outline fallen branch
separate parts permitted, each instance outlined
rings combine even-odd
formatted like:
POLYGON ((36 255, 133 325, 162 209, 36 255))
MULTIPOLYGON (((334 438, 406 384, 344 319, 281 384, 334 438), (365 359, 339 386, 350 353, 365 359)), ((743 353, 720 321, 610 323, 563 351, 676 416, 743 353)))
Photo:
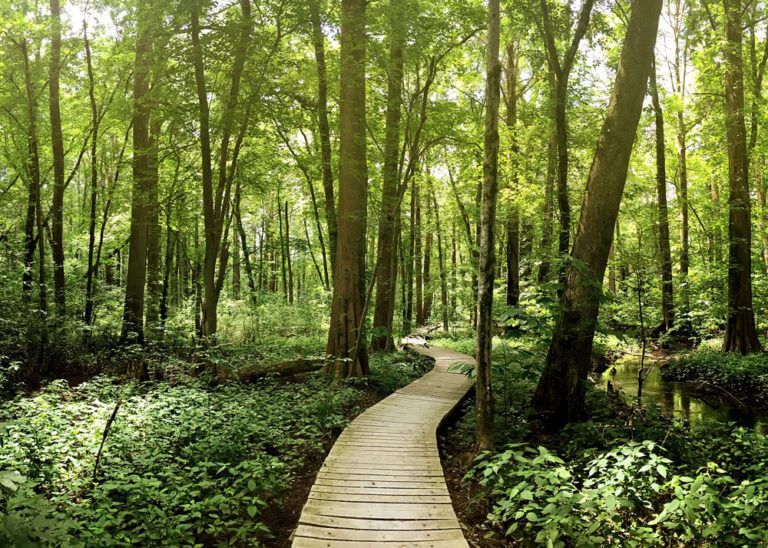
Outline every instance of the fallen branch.
POLYGON ((235 371, 224 368, 219 368, 217 375, 217 382, 220 384, 229 381, 248 382, 252 382, 268 376, 287 376, 311 372, 318 370, 325 366, 325 361, 321 359, 296 359, 269 365, 258 365, 246 367, 235 371))

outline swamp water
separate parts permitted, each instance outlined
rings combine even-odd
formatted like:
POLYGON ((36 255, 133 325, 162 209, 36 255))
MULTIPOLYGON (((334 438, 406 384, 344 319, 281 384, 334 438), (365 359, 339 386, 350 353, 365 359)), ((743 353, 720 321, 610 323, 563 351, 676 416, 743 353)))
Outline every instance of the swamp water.
MULTIPOLYGON (((716 394, 699 394, 692 383, 669 382, 662 379, 659 370, 660 362, 652 356, 646 356, 646 372, 652 363, 652 368, 643 381, 642 392, 642 404, 646 407, 656 406, 661 413, 667 416, 681 419, 692 425, 706 421, 733 422, 745 427, 752 428, 761 433, 768 433, 768 414, 762 414, 742 405, 724 393, 720 396, 716 394)), ((601 376, 598 385, 605 389, 609 381, 618 389, 624 392, 627 398, 637 398, 638 374, 640 367, 640 356, 630 355, 622 358, 610 366, 601 376)))

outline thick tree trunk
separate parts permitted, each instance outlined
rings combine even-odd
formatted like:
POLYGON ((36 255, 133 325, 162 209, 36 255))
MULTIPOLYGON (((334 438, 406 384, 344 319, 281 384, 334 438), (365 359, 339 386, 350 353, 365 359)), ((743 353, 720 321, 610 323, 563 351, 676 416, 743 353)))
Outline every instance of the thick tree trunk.
POLYGON ((51 218, 51 251, 53 263, 54 295, 55 308, 58 315, 63 316, 66 310, 65 303, 64 243, 63 238, 63 204, 65 184, 64 161, 64 151, 60 104, 61 43, 61 12, 59 0, 50 0, 51 22, 51 30, 49 87, 50 91, 49 98, 52 152, 54 175, 54 179, 51 218))
POLYGON ((499 0, 489 0, 488 15, 488 31, 486 55, 486 72, 483 175, 483 184, 480 239, 480 253, 478 269, 477 326, 477 357, 476 398, 477 452, 493 450, 494 444, 494 403, 492 390, 491 373, 493 326, 493 299, 495 256, 494 252, 496 212, 498 185, 498 155, 499 149, 498 116, 500 98, 501 66, 499 59, 500 21, 500 13, 499 0))
POLYGON ((341 15, 340 165, 337 249, 335 255, 334 285, 327 353, 337 359, 329 368, 336 378, 357 377, 368 375, 368 359, 366 347, 358 348, 356 343, 364 344, 364 338, 357 335, 364 328, 365 270, 368 177, 366 156, 365 61, 366 55, 365 16, 366 0, 341 0, 341 15))
POLYGON ((729 256, 728 279, 728 319, 723 348, 727 351, 745 354, 761 351, 761 346, 757 336, 753 310, 751 276, 751 224, 746 131, 744 117, 744 99, 742 45, 741 0, 724 0, 726 41, 724 47, 725 77, 726 137, 728 151, 730 196, 729 201, 729 256))
POLYGON ((571 261, 566 272, 566 283, 561 300, 561 307, 544 369, 533 398, 534 405, 551 425, 556 426, 584 417, 584 400, 603 279, 625 182, 631 153, 641 112, 652 61, 662 0, 634 0, 612 95, 589 175, 571 261))
POLYGON ((320 9, 319 0, 310 0, 309 5, 312 28, 312 36, 316 62, 318 83, 318 94, 317 109, 321 148, 322 170, 322 176, 324 189, 326 218, 328 225, 329 250, 332 273, 335 267, 335 255, 337 247, 338 225, 334 192, 334 182, 332 170, 332 154, 330 134, 330 126, 328 120, 328 90, 324 45, 324 38, 320 16, 320 9))
POLYGON ((668 215, 666 171, 666 159, 663 112, 659 98, 656 76, 655 62, 650 77, 650 90, 655 117, 656 169, 657 196, 659 209, 658 228, 658 237, 661 262, 662 323, 661 327, 663 331, 667 331, 673 327, 674 319, 673 285, 672 262, 670 244, 670 233, 668 215))
POLYGON ((377 259, 380 263, 379 271, 376 282, 376 297, 374 311, 373 327, 378 330, 371 343, 371 349, 377 351, 394 349, 392 330, 397 271, 397 246, 396 235, 397 220, 400 214, 399 185, 399 168, 400 132, 405 34, 404 30, 405 20, 402 10, 402 0, 390 0, 389 9, 389 47, 387 101, 385 132, 382 198, 381 213, 378 230, 377 259))
POLYGON ((144 307, 147 255, 148 213, 149 187, 151 181, 150 107, 147 100, 152 59, 151 6, 149 0, 142 0, 139 5, 135 65, 133 77, 133 180, 128 267, 121 340, 142 342, 144 338, 144 307))

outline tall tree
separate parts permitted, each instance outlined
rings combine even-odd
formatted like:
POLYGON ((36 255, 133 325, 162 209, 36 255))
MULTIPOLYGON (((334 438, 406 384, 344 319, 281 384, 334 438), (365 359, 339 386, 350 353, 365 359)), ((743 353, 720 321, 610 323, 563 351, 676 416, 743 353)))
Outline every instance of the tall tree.
POLYGON ((582 4, 569 46, 562 58, 557 49, 557 36, 550 13, 548 0, 540 0, 543 22, 542 28, 546 49, 549 68, 554 77, 554 99, 555 133, 557 149, 557 198, 560 217, 560 227, 558 248, 561 255, 568 254, 570 243, 570 220, 571 214, 568 193, 568 167, 569 163, 567 111, 569 79, 580 44, 588 28, 595 0, 585 0, 582 4))
POLYGON ((124 309, 121 336, 122 341, 133 339, 142 342, 144 337, 144 308, 147 254, 148 214, 149 186, 151 181, 150 105, 148 100, 153 48, 153 39, 151 30, 153 9, 151 0, 141 0, 138 5, 137 18, 137 33, 133 79, 133 186, 132 190, 129 252, 124 309))
POLYGON ((650 75, 650 90, 655 118, 656 173, 657 198, 659 211, 658 224, 658 238, 661 261, 662 313, 662 323, 660 327, 662 331, 667 331, 673 327, 674 321, 673 280, 667 198, 666 159, 663 112, 660 101, 656 77, 655 62, 650 75))
POLYGON ((51 253, 53 262, 54 300, 57 313, 62 316, 65 314, 65 287, 64 258, 63 223, 63 210, 65 183, 63 133, 62 128, 60 102, 61 45, 61 12, 59 0, 50 0, 51 24, 51 44, 49 82, 49 101, 54 179, 51 218, 51 253))
POLYGON ((229 89, 223 100, 219 134, 220 140, 218 159, 218 176, 215 188, 211 139, 210 108, 201 39, 200 0, 193 0, 191 14, 192 55, 199 110, 201 161, 202 166, 203 212, 205 231, 205 249, 202 272, 204 295, 202 325, 204 338, 215 337, 218 323, 217 311, 220 290, 226 270, 227 256, 228 241, 224 239, 225 223, 229 218, 229 204, 239 148, 248 119, 242 121, 241 131, 235 143, 234 150, 230 151, 230 146, 240 94, 241 82, 249 48, 252 24, 251 17, 251 5, 249 0, 240 0, 241 18, 238 37, 234 47, 234 57, 229 84, 229 89), (220 266, 217 280, 217 262, 220 266))
POLYGON ((688 289, 689 285, 688 279, 690 267, 690 241, 689 214, 690 208, 688 195, 689 190, 687 150, 688 146, 687 140, 688 128, 685 119, 686 84, 687 77, 688 43, 683 39, 684 23, 687 0, 674 0, 673 5, 674 11, 671 15, 673 35, 675 47, 672 74, 676 93, 679 99, 676 115, 677 125, 678 169, 678 200, 680 211, 680 257, 681 295, 682 321, 688 323, 687 316, 690 310, 690 297, 688 289))
POLYGON ((498 187, 498 157, 499 149, 498 116, 500 99, 501 65, 499 58, 500 38, 500 11, 499 0, 489 0, 488 9, 488 31, 486 53, 486 69, 482 203, 480 233, 480 253, 478 269, 477 332, 476 422, 477 426, 477 451, 493 450, 494 444, 494 423, 493 412, 494 406, 491 377, 492 332, 493 324, 493 296, 495 265, 495 230, 498 187))
POLYGON ((583 417, 585 392, 604 276, 637 128, 641 112, 652 61, 662 0, 634 0, 612 95, 590 171, 570 263, 566 271, 566 282, 560 303, 560 309, 544 369, 533 397, 534 406, 545 415, 548 422, 555 427, 583 417))
POLYGON ((372 350, 391 350, 395 347, 392 335, 397 268, 397 220, 400 214, 399 185, 399 171, 400 129, 403 77, 405 28, 405 19, 402 8, 402 0, 390 0, 389 9, 389 50, 384 152, 384 163, 382 171, 382 212, 379 220, 377 259, 380 264, 376 284, 376 296, 373 323, 373 327, 378 330, 371 343, 372 350))
POLYGON ((334 283, 327 353, 336 358, 330 369, 337 378, 368 375, 367 351, 360 333, 364 326, 363 312, 365 296, 365 268, 368 177, 366 153, 365 69, 366 49, 366 0, 342 0, 341 11, 340 161, 337 247, 335 254, 334 283))
POLYGON ((519 150, 517 135, 518 70, 518 60, 515 44, 511 43, 507 46, 506 81, 506 124, 510 134, 508 179, 509 187, 513 202, 510 206, 507 222, 506 256, 507 260, 507 287, 506 304, 510 307, 515 307, 519 304, 520 278, 519 260, 520 250, 520 230, 519 209, 515 200, 519 179, 517 169, 517 157, 519 150))
POLYGON ((729 172, 729 253, 728 276, 728 318, 723 347, 725 351, 747 354, 760 351, 761 347, 756 331, 752 299, 751 268, 751 225, 747 141, 744 113, 744 97, 742 43, 742 0, 724 0, 725 22, 725 43, 724 48, 726 132, 729 172))
POLYGON ((315 54, 318 84, 317 103, 317 114, 321 146, 322 176, 325 200, 325 210, 328 227, 329 246, 331 262, 331 270, 334 270, 338 230, 332 166, 332 153, 329 121, 328 120, 328 89, 324 39, 320 14, 320 0, 309 0, 310 19, 312 27, 312 38, 315 54))

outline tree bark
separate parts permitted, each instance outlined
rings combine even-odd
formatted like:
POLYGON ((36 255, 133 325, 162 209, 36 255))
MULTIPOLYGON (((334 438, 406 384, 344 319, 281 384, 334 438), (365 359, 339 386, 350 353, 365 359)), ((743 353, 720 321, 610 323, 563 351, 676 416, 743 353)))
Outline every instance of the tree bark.
POLYGON ((533 397, 534 407, 542 413, 549 424, 556 427, 584 416, 584 400, 603 279, 625 182, 631 153, 641 112, 652 61, 662 0, 634 0, 612 95, 589 175, 571 260, 566 272, 566 284, 561 298, 559 314, 543 372, 533 397))
POLYGON ((60 104, 61 41, 61 12, 59 0, 50 0, 51 22, 51 44, 49 82, 49 99, 52 151, 54 178, 51 218, 51 252, 53 263, 54 299, 57 315, 64 316, 66 311, 65 300, 64 244, 63 239, 63 203, 65 184, 64 161, 64 151, 60 104))
POLYGON ((688 314, 690 310, 690 299, 688 278, 690 266, 689 210, 688 193, 687 148, 687 129, 684 116, 686 64, 687 47, 682 49, 681 43, 683 18, 683 0, 675 0, 675 11, 673 15, 673 31, 675 46, 675 59, 673 65, 673 75, 676 91, 680 100, 680 106, 677 111, 678 176, 678 200, 680 211, 680 274, 682 278, 680 282, 681 292, 681 316, 684 316, 683 321, 688 324, 688 314))
MULTIPOLYGON (((422 319, 423 323, 428 322, 431 317, 433 304, 433 293, 431 285, 431 259, 433 243, 433 232, 427 227, 424 243, 424 255, 423 264, 422 287, 423 298, 422 311, 422 319)), ((428 194, 426 198, 427 204, 427 223, 432 215, 431 201, 428 194)))
MULTIPOLYGON (((150 118, 150 145, 149 162, 150 176, 148 182, 148 205, 147 213, 148 217, 147 238, 147 293, 146 322, 147 330, 153 333, 159 328, 160 318, 160 302, 161 298, 163 269, 161 258, 161 237, 159 195, 159 141, 162 122, 157 109, 153 109, 150 118)), ((158 94, 158 83, 155 79, 152 94, 158 94)))
POLYGON ((322 173, 325 201, 325 210, 328 227, 329 251, 331 262, 331 269, 333 273, 335 266, 335 255, 337 247, 338 227, 334 191, 334 182, 332 170, 332 152, 330 134, 330 126, 328 120, 328 88, 324 46, 324 38, 320 16, 320 5, 319 0, 310 0, 309 5, 312 30, 312 37, 316 61, 318 84, 318 94, 317 109, 321 148, 322 173))
POLYGON ((656 78, 655 62, 650 75, 650 90, 655 118, 656 170, 657 197, 659 210, 658 227, 658 237, 661 262, 661 296, 662 318, 661 331, 667 331, 673 327, 674 321, 673 281, 667 197, 666 160, 663 111, 660 103, 656 78))
POLYGON ((83 35, 89 86, 88 90, 91 113, 90 172, 90 199, 89 236, 84 317, 84 322, 87 327, 93 323, 94 303, 94 278, 96 274, 95 269, 96 222, 97 210, 98 185, 97 144, 100 119, 95 94, 95 83, 90 45, 87 33, 86 25, 84 22, 83 35))
POLYGON ((131 340, 143 343, 144 335, 144 307, 146 272, 149 186, 151 182, 151 145, 149 128, 150 116, 150 106, 147 100, 152 59, 153 42, 150 29, 152 8, 149 0, 143 0, 139 3, 133 89, 133 180, 128 267, 121 339, 124 342, 131 340))
POLYGON ((729 254, 728 277, 728 318, 723 347, 725 351, 747 354, 761 351, 761 346, 757 336, 754 317, 751 278, 751 226, 747 142, 744 114, 744 99, 742 45, 741 0, 724 0, 726 42, 724 48, 725 76, 726 137, 728 153, 730 194, 729 199, 729 254))
POLYGON ((440 280, 442 325, 445 332, 449 331, 449 314, 448 291, 448 278, 445 261, 442 231, 441 226, 439 212, 439 207, 435 193, 432 191, 431 195, 433 203, 435 215, 435 228, 437 236, 438 260, 438 264, 440 280))
POLYGON ((414 274, 414 304, 416 320, 416 327, 420 327, 424 325, 423 293, 423 263, 422 248, 421 225, 421 195, 418 181, 414 177, 413 188, 413 193, 414 205, 412 223, 413 240, 414 244, 413 248, 414 274))
POLYGON ((516 202, 519 180, 517 169, 517 159, 519 152, 519 148, 517 136, 517 109, 518 91, 517 87, 518 71, 518 61, 514 43, 510 43, 507 47, 506 82, 506 123, 510 136, 509 159, 509 185, 512 201, 507 222, 507 234, 506 249, 507 269, 506 306, 511 307, 517 307, 519 303, 520 283, 520 232, 519 209, 516 202))
POLYGON ((365 268, 368 177, 366 155, 365 63, 366 55, 365 16, 366 0, 341 0, 341 15, 340 163, 337 249, 335 255, 334 285, 327 353, 337 359, 328 369, 337 378, 360 377, 368 374, 367 348, 357 348, 356 343, 364 339, 357 334, 364 326, 363 310, 365 298, 365 268))
POLYGON ((287 267, 288 281, 288 300, 289 304, 294 304, 294 278, 291 257, 290 237, 289 216, 289 204, 287 199, 284 204, 285 234, 285 255, 287 267))
POLYGON ((390 44, 388 65, 387 106, 385 124, 384 163, 382 171, 382 208, 378 230, 377 259, 381 264, 377 278, 373 326, 380 334, 375 335, 371 343, 371 349, 377 351, 394 349, 394 341, 392 335, 395 292, 397 273, 397 219, 400 215, 399 184, 399 164, 400 134, 405 34, 404 29, 405 19, 402 12, 402 0, 390 0, 389 9, 389 38, 390 44))
POLYGON ((500 13, 499 0, 489 0, 488 15, 488 32, 486 54, 486 72, 482 205, 480 231, 480 253, 478 269, 477 334, 476 420, 477 430, 477 452, 489 451, 494 449, 494 403, 492 389, 491 374, 493 314, 493 299, 495 256, 494 246, 498 184, 498 155, 499 149, 498 116, 500 98, 501 66, 499 59, 500 21, 500 13))

